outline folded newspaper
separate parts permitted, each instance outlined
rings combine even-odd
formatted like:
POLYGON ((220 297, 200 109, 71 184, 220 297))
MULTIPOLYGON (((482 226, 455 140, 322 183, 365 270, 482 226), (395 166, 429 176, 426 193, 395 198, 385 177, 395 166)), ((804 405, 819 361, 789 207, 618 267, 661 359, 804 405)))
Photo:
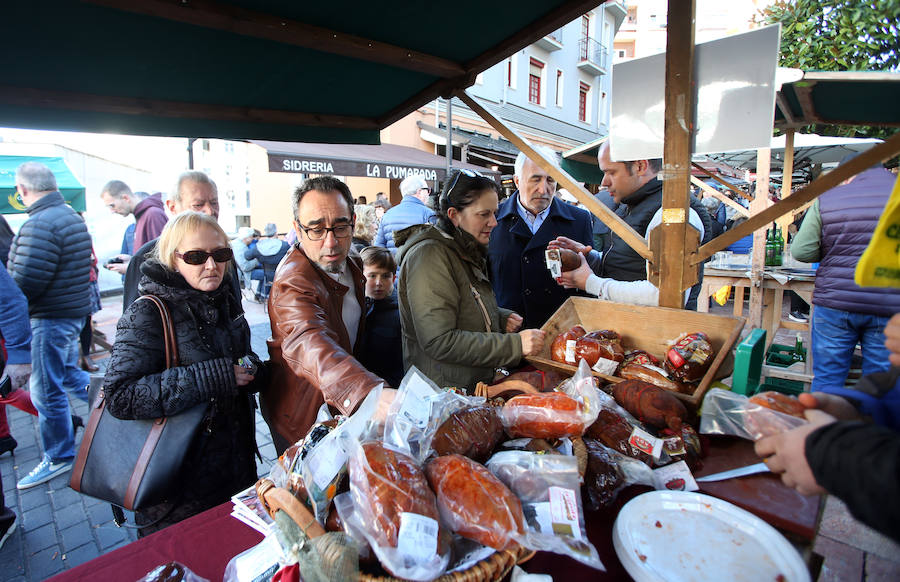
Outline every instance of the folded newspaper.
POLYGON ((258 531, 264 535, 268 535, 272 530, 273 521, 264 508, 256 493, 255 485, 254 485, 236 494, 231 498, 234 506, 231 515, 240 521, 258 531))

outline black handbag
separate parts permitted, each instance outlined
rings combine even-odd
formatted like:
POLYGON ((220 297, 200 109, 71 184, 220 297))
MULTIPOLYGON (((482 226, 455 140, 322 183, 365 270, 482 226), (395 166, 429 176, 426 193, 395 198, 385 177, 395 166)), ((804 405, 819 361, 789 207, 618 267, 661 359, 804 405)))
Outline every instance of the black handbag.
MULTIPOLYGON (((124 420, 116 418, 107 410, 105 395, 102 390, 103 376, 92 376, 89 398, 91 412, 72 472, 70 487, 76 491, 133 511, 138 511, 168 499, 191 444, 200 429, 208 410, 208 403, 200 403, 176 415, 154 419, 136 420, 124 420)), ((158 307, 162 319, 167 368, 176 367, 178 362, 176 340, 171 316, 165 303, 156 296, 146 295, 139 298, 152 301, 158 307)))

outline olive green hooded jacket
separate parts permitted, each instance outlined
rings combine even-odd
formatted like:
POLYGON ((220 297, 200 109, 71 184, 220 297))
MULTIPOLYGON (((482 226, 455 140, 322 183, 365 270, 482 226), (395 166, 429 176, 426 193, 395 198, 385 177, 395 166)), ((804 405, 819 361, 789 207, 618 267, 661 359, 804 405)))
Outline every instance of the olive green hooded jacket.
POLYGON ((498 307, 488 275, 486 260, 486 248, 467 233, 458 229, 451 235, 432 225, 418 225, 394 233, 399 249, 398 258, 400 265, 398 291, 405 369, 415 366, 440 387, 461 387, 471 393, 479 381, 490 383, 493 379, 496 368, 517 365, 522 358, 522 345, 518 335, 504 333, 507 317, 513 312, 498 307))

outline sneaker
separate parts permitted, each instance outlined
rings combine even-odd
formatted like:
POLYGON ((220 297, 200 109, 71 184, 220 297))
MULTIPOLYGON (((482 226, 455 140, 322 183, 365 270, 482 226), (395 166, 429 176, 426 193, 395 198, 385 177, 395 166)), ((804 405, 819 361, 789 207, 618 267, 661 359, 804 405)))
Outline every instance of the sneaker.
POLYGON ((18 519, 16 515, 13 516, 13 521, 2 535, 0 535, 0 548, 1 550, 6 541, 11 535, 14 531, 18 523, 18 519))
POLYGON ((808 323, 809 319, 809 316, 799 311, 791 311, 788 316, 791 321, 803 323, 808 323))
POLYGON ((0 455, 8 452, 12 453, 17 446, 17 442, 11 435, 6 437, 0 438, 0 455))
POLYGON ((34 468, 29 474, 17 483, 17 489, 22 490, 30 488, 46 482, 58 475, 62 474, 71 470, 73 466, 73 460, 69 460, 56 463, 51 462, 50 458, 45 456, 41 463, 34 468))

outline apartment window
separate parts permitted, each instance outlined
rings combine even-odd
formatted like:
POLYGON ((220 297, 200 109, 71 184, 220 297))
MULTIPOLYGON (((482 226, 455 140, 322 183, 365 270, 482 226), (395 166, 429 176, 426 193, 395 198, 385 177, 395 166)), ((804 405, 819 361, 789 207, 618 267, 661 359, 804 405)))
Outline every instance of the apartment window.
POLYGON ((628 52, 624 49, 616 49, 616 53, 618 58, 626 58, 628 52))
POLYGON ((201 145, 203 151, 210 151, 210 144, 209 140, 206 139, 202 140, 201 145))
POLYGON ((587 15, 583 15, 581 22, 581 34, 582 42, 580 43, 581 53, 580 57, 582 61, 587 60, 588 56, 588 42, 590 30, 590 17, 587 15))
POLYGON ((530 60, 529 79, 529 102, 539 105, 541 104, 541 84, 543 73, 544 64, 533 58, 530 60))
POLYGON ((637 7, 629 7, 627 10, 626 22, 629 24, 635 24, 637 21, 636 15, 637 7))
POLYGON ((581 82, 579 88, 579 121, 584 122, 589 122, 588 113, 588 102, 590 89, 589 85, 581 82))
POLYGON ((517 65, 516 56, 514 53, 506 62, 506 79, 507 87, 512 89, 516 89, 517 65))
POLYGON ((557 107, 563 107, 563 71, 558 69, 557 68, 556 75, 556 101, 555 103, 557 107))

